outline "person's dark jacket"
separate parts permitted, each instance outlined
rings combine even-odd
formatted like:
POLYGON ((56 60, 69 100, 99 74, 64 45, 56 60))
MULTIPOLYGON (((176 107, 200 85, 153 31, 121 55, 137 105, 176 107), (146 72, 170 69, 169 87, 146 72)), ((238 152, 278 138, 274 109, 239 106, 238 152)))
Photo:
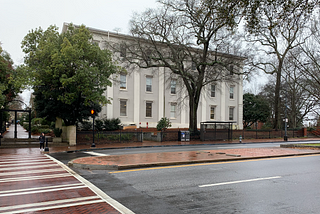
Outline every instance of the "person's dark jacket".
POLYGON ((44 143, 45 141, 45 136, 43 135, 42 134, 39 138, 40 143, 44 143))

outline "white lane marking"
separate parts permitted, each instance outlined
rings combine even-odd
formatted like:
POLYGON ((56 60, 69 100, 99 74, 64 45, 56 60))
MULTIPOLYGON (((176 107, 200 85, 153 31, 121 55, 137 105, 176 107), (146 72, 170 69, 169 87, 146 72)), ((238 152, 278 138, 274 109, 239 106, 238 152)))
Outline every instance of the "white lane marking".
POLYGON ((31 180, 48 179, 53 178, 64 177, 73 176, 68 173, 63 173, 59 174, 48 175, 38 176, 31 176, 15 178, 8 178, 0 179, 0 183, 8 182, 21 181, 31 180))
POLYGON ((85 185, 101 198, 110 205, 118 211, 123 214, 134 214, 134 212, 133 212, 117 201, 112 198, 95 186, 90 182, 84 178, 65 165, 61 162, 50 156, 46 154, 44 154, 48 157, 53 160, 57 163, 63 168, 71 174, 78 180, 85 185))
POLYGON ((261 178, 253 179, 243 180, 235 181, 227 182, 219 183, 211 184, 203 185, 199 185, 200 188, 205 187, 209 187, 216 186, 225 185, 234 184, 248 182, 257 181, 266 180, 277 179, 282 177, 280 176, 276 176, 272 177, 261 178))
POLYGON ((12 170, 27 169, 42 168, 47 167, 45 168, 56 166, 54 167, 59 167, 56 163, 52 163, 50 164, 46 164, 45 166, 41 164, 42 165, 28 166, 16 167, 0 168, 0 171, 7 171, 12 170))
POLYGON ((37 170, 21 171, 16 171, 10 172, 0 173, 0 176, 17 175, 26 174, 44 173, 49 172, 66 171, 64 169, 60 168, 55 168, 53 169, 45 169, 37 170))
POLYGON ((90 201, 82 202, 67 204, 60 205, 54 206, 41 207, 37 208, 33 208, 21 210, 12 211, 6 212, 1 213, 4 214, 11 214, 22 213, 33 212, 45 210, 52 209, 56 209, 69 207, 74 206, 79 206, 84 205, 98 203, 102 203, 106 201, 100 200, 96 200, 94 201, 90 201))
POLYGON ((108 154, 106 154, 94 152, 88 151, 89 152, 84 152, 84 153, 96 156, 111 156, 108 154))
POLYGON ((4 191, 0 191, 0 197, 1 195, 2 194, 8 193, 21 192, 37 190, 49 189, 65 187, 76 186, 84 185, 81 183, 74 183, 72 184, 59 185, 51 186, 37 187, 33 188, 21 189, 8 190, 4 191))
POLYGON ((0 207, 0 211, 8 210, 13 209, 19 209, 24 208, 35 207, 39 206, 55 204, 66 203, 79 201, 90 200, 97 199, 100 197, 96 196, 88 196, 90 197, 85 197, 75 198, 60 200, 53 201, 43 202, 28 204, 17 205, 4 207, 0 207))
POLYGON ((0 197, 16 196, 19 195, 26 195, 39 193, 52 192, 67 190, 74 189, 85 188, 89 188, 87 187, 83 185, 84 186, 77 186, 69 187, 59 188, 43 190, 30 191, 28 192, 12 193, 4 194, 0 195, 0 197))
POLYGON ((25 162, 25 164, 17 163, 13 164, 9 164, 1 165, 0 163, 0 167, 4 167, 15 166, 32 165, 39 165, 39 164, 43 165, 53 163, 50 161, 46 161, 42 162, 32 162, 28 163, 30 162, 25 162))

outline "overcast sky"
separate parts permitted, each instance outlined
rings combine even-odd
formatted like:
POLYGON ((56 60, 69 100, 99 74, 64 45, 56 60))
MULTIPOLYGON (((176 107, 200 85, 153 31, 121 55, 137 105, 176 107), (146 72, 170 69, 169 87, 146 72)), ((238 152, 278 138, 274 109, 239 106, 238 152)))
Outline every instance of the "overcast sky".
POLYGON ((112 31, 116 28, 120 28, 122 33, 128 33, 129 28, 128 23, 132 16, 133 12, 142 12, 146 9, 152 7, 152 8, 156 7, 155 0, 71 0, 0 0, 0 41, 2 44, 2 48, 8 52, 16 65, 23 63, 23 54, 21 50, 21 42, 31 29, 34 29, 39 27, 46 29, 51 25, 56 25, 61 30, 64 22, 73 23, 79 25, 83 24, 87 26, 99 29, 112 31))
MULTIPOLYGON (((84 24, 88 27, 109 31, 113 31, 119 27, 121 33, 129 34, 129 22, 134 12, 140 13, 144 11, 148 8, 154 8, 158 6, 155 0, 69 0, 0 0, 0 40, 3 49, 9 53, 15 65, 22 64, 24 55, 21 49, 21 42, 31 29, 35 29, 40 27, 45 30, 51 25, 56 25, 61 30, 64 22, 71 23, 78 25, 84 24)), ((23 92, 24 101, 28 104, 29 100, 30 92, 23 92)))
MULTIPOLYGON (((56 25, 61 32, 64 22, 71 23, 78 25, 84 24, 88 27, 109 31, 114 31, 114 29, 119 28, 121 33, 127 34, 129 31, 129 22, 134 12, 142 12, 149 8, 155 8, 157 5, 155 0, 69 0, 0 0, 0 40, 2 48, 10 54, 15 66, 16 65, 22 64, 24 55, 21 49, 21 42, 31 29, 35 29, 40 27, 45 30, 51 25, 56 25)), ((22 94, 25 103, 29 103, 30 92, 26 91, 22 94)))

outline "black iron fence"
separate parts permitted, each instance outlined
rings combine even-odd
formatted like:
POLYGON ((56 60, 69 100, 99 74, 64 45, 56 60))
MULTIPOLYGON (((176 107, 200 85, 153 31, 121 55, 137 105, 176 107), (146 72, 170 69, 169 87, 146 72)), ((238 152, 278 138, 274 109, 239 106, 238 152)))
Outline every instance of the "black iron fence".
MULTIPOLYGON (((250 130, 233 130, 233 139, 239 139, 239 138, 241 134, 242 139, 264 139, 279 138, 283 138, 285 135, 285 131, 283 130, 267 130, 254 129, 250 130)), ((301 129, 291 129, 287 130, 287 137, 290 138, 300 137, 304 137, 303 130, 301 129)))
MULTIPOLYGON (((108 143, 112 143, 133 142, 142 142, 143 140, 143 132, 141 131, 128 131, 120 130, 118 131, 95 131, 94 134, 94 139, 95 143, 99 143, 103 144, 108 143)), ((93 141, 93 131, 77 131, 77 140, 76 140, 78 145, 90 145, 93 141)))
MULTIPOLYGON (((110 143, 135 142, 152 141, 164 142, 167 141, 178 141, 182 139, 178 136, 184 131, 176 130, 169 130, 171 129, 163 131, 145 132, 141 130, 136 130, 134 131, 130 130, 108 131, 95 131, 94 134, 95 143, 103 143, 101 144, 110 143)), ((221 129, 207 129, 202 133, 200 132, 190 133, 189 140, 192 141, 200 141, 198 140, 207 141, 214 141, 233 140, 237 139, 241 136, 242 139, 264 139, 279 138, 283 138, 285 134, 285 130, 243 130, 221 129)), ((93 131, 77 131, 77 144, 82 145, 90 145, 93 141, 93 131)), ((301 129, 289 129, 287 132, 287 138, 304 137, 303 130, 301 129)))

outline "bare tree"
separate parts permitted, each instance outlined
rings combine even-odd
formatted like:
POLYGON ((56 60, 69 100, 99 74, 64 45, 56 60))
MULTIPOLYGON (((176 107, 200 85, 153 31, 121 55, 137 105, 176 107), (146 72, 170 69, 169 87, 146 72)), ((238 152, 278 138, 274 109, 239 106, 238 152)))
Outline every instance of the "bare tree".
POLYGON ((316 4, 316 1, 296 1, 283 3, 276 1, 276 3, 272 2, 267 3, 259 8, 258 12, 261 14, 257 18, 254 27, 247 28, 249 33, 245 39, 249 42, 257 44, 258 50, 257 57, 252 61, 252 65, 255 69, 264 71, 266 73, 276 75, 275 93, 274 108, 273 106, 274 114, 273 128, 279 128, 280 124, 280 102, 281 80, 285 60, 291 51, 304 43, 304 40, 299 40, 302 32, 308 19, 310 12, 316 4))
POLYGON ((169 69, 172 75, 179 76, 182 81, 187 93, 189 104, 189 127, 190 131, 197 131, 197 112, 201 93, 204 87, 217 81, 232 81, 239 80, 240 76, 231 74, 240 74, 244 58, 228 54, 228 50, 224 43, 240 20, 239 17, 242 12, 238 1, 231 0, 221 1, 181 0, 160 0, 161 7, 156 9, 149 9, 141 14, 136 14, 131 21, 131 26, 132 40, 128 40, 119 45, 113 45, 113 49, 117 48, 120 53, 121 57, 131 64, 144 68, 157 68, 161 67, 169 69), (226 54, 219 53, 223 47, 226 54))

